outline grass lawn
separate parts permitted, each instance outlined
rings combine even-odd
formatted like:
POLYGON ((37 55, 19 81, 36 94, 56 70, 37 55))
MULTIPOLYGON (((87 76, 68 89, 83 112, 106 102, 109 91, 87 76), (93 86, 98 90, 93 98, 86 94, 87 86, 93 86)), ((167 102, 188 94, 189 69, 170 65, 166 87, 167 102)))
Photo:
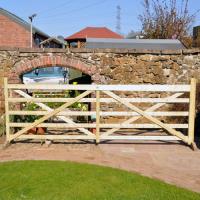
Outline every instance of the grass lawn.
POLYGON ((20 161, 18 162, 14 162, 0 163, 0 200, 21 200, 25 199, 32 200, 79 200, 140 200, 191 200, 200 200, 200 194, 195 193, 164 183, 160 181, 144 177, 137 174, 106 167, 101 167, 92 165, 58 161, 20 161))

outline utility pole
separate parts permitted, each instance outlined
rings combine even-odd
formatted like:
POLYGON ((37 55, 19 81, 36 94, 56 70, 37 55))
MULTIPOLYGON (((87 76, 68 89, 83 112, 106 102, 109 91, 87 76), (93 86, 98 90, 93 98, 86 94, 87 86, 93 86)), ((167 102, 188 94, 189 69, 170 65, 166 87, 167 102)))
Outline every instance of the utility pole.
POLYGON ((32 49, 33 45, 33 25, 32 27, 33 20, 37 15, 38 14, 34 14, 30 16, 29 15, 30 23, 30 46, 32 49))
POLYGON ((120 34, 121 34, 121 6, 119 5, 117 6, 117 10, 116 23, 116 32, 120 34))

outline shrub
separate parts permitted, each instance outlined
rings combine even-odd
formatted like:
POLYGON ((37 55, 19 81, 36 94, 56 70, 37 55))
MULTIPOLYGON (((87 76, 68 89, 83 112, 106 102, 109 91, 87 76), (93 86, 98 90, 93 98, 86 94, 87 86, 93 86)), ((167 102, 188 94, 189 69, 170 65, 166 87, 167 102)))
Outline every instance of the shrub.
POLYGON ((0 118, 0 137, 4 135, 5 131, 5 121, 4 116, 3 114, 0 118))

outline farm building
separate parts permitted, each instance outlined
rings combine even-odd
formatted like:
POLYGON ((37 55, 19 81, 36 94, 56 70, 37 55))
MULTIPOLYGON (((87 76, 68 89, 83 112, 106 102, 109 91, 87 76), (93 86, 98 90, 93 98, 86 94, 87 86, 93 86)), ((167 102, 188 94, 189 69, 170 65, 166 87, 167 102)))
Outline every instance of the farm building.
POLYGON ((86 41, 85 47, 90 49, 97 48, 105 49, 106 48, 113 49, 111 48, 120 49, 135 49, 139 50, 143 49, 160 50, 170 49, 171 50, 185 49, 185 47, 179 40, 171 39, 115 39, 95 38, 87 38, 86 41))
POLYGON ((68 42, 69 47, 74 48, 81 48, 85 47, 85 45, 87 38, 100 38, 119 39, 123 39, 123 36, 120 35, 116 33, 105 27, 86 27, 80 31, 64 39, 68 42))

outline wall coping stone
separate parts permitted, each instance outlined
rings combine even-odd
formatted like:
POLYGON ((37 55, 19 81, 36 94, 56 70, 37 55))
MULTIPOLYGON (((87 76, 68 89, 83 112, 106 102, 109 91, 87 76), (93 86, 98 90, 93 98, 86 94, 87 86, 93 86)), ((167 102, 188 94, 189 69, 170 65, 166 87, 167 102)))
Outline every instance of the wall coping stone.
POLYGON ((130 49, 89 49, 83 48, 77 49, 79 48, 69 49, 51 48, 25 48, 7 47, 1 47, 0 45, 0 51, 16 51, 20 53, 106 53, 125 54, 144 54, 163 55, 181 55, 196 54, 200 54, 200 48, 189 49, 175 50, 150 50, 146 49, 142 50, 130 49))

